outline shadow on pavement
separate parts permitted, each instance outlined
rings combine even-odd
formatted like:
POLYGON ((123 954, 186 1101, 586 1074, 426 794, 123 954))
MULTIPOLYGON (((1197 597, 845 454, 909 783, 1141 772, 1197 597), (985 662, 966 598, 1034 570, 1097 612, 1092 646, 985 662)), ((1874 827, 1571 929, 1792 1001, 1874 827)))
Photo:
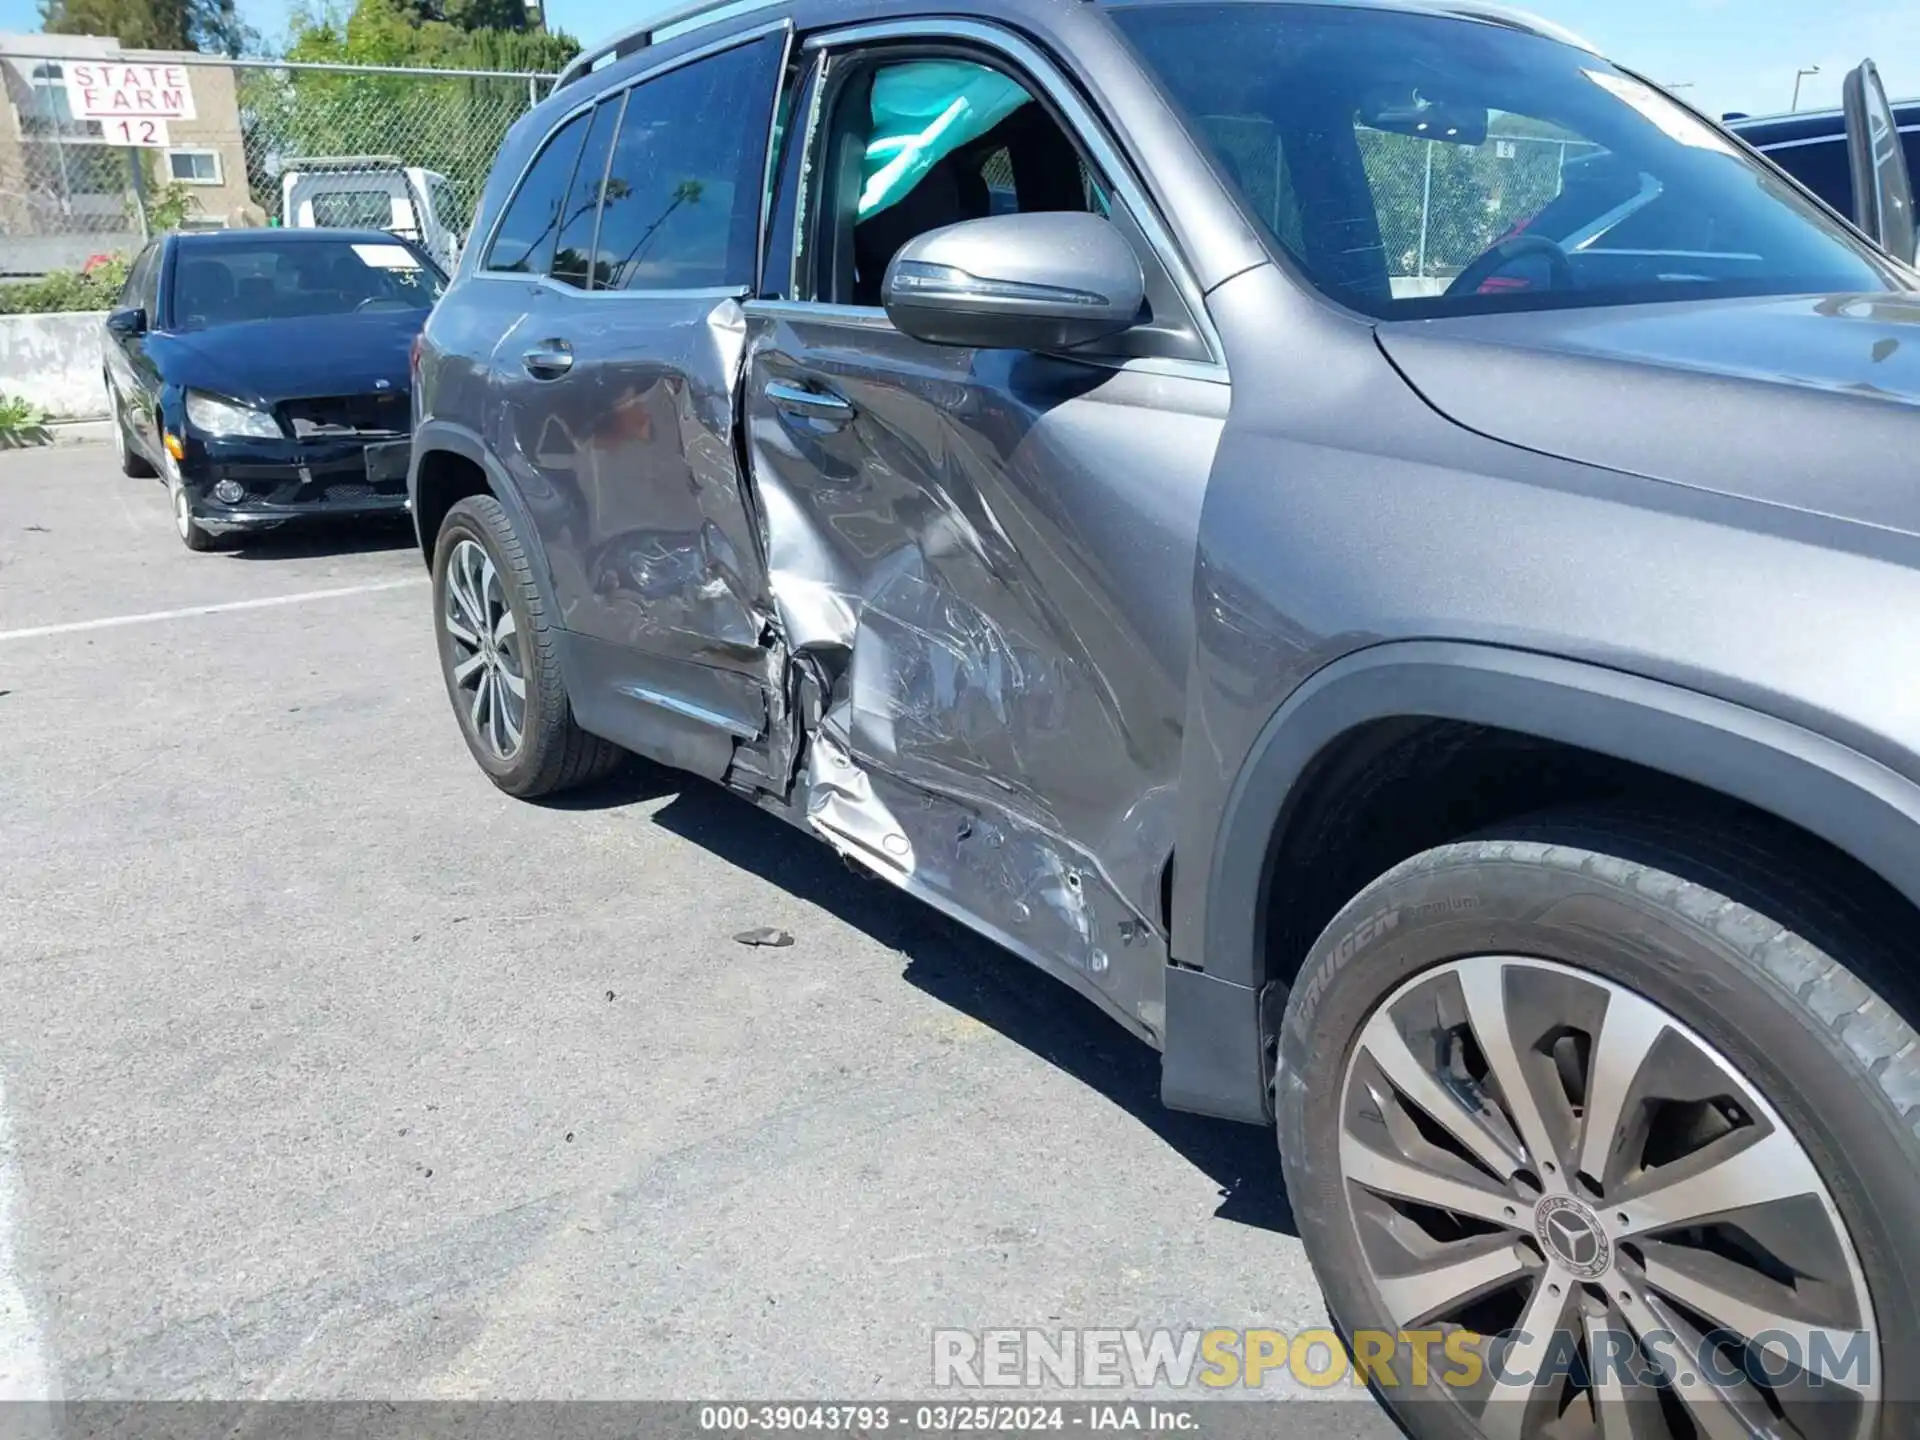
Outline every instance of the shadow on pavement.
POLYGON ((1297 1234, 1271 1129, 1171 1111, 1160 1104, 1160 1056, 1061 983, 887 884, 843 864, 833 852, 774 816, 712 786, 637 761, 602 784, 547 802, 560 809, 608 809, 673 794, 652 817, 655 824, 823 909, 907 958, 903 978, 927 994, 988 1026, 1117 1104, 1211 1178, 1221 1189, 1217 1218, 1291 1236, 1297 1234))
POLYGON ((315 520, 247 536, 228 537, 221 553, 228 559, 247 561, 284 561, 396 550, 413 547, 416 543, 410 520, 403 517, 397 519, 359 520, 315 520))

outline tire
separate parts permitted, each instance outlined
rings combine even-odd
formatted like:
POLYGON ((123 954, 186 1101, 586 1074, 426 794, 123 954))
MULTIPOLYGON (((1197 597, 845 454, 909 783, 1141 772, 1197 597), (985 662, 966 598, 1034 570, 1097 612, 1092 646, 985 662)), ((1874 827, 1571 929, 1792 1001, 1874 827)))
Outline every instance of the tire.
POLYGON ((197 553, 211 552, 222 548, 222 540, 200 526, 192 517, 190 502, 183 486, 169 478, 169 500, 177 535, 188 550, 197 553))
POLYGON ((436 540, 433 567, 433 599, 437 645, 444 681, 463 736, 476 762, 500 790, 528 800, 554 794, 607 777, 628 758, 622 749, 578 728, 565 687, 548 601, 541 595, 523 544, 504 508, 489 494, 462 499, 447 512, 436 540), (455 569, 475 558, 472 549, 476 546, 491 570, 478 597, 501 639, 494 645, 470 649, 450 630, 448 616, 470 615, 470 609, 448 607, 475 599, 473 577, 455 569), (499 657, 482 664, 473 688, 455 673, 478 654, 499 657), (494 687, 485 701, 477 694, 480 683, 494 687), (514 681, 524 686, 524 696, 510 694, 514 681))
MULTIPOLYGON (((1643 1355, 1634 1337, 1664 1325, 1671 1340, 1666 1380, 1642 1367, 1650 1435, 1673 1433, 1715 1406, 1686 1360, 1708 1323, 1731 1326, 1723 1299, 1671 1288, 1700 1272, 1766 1301, 1770 1317, 1824 1323, 1835 1337, 1875 1328, 1880 1408, 1833 1382, 1819 1393, 1842 1404, 1835 1435, 1913 1434, 1920 1381, 1902 1361, 1920 1352, 1920 1322, 1910 1298, 1920 1286, 1920 1050, 1912 982, 1889 940, 1903 931, 1898 903, 1861 895, 1824 854, 1746 818, 1690 821, 1593 811, 1522 821, 1414 856, 1377 879, 1345 907, 1311 948, 1287 1001, 1273 1095, 1288 1196, 1335 1323, 1354 1345, 1364 1332, 1461 1326, 1472 1340, 1538 1318, 1590 1358, 1618 1331, 1622 1357, 1643 1355), (1446 1258, 1433 1244, 1520 1262, 1528 1279, 1433 1310, 1463 1272, 1428 1273, 1446 1258), (1408 1204, 1440 1172, 1520 1201, 1518 1222, 1461 1192, 1445 1192, 1466 1210, 1408 1204), (1672 1204, 1657 1191, 1698 1166, 1739 1213, 1672 1204), (1650 1015, 1660 1035, 1627 1085, 1604 1085, 1600 1077, 1650 1015), (1542 1144, 1529 1147, 1501 1074, 1531 1073, 1542 1144), (1607 1115, 1612 1094, 1626 1099, 1601 1151, 1581 1144, 1586 1119, 1607 1115), (1521 1069, 1498 1070, 1481 1032, 1497 1038, 1502 1020, 1521 1069), (1670 1075, 1691 1096, 1727 1094, 1711 1104, 1656 1104, 1670 1075), (1783 1249, 1806 1292, 1773 1290, 1783 1249), (1486 1124, 1433 1118, 1456 1102, 1478 1106, 1486 1124), (1517 1180, 1494 1179, 1514 1147, 1524 1156, 1517 1180), (1542 1293, 1558 1274, 1575 1308, 1542 1293), (1427 1175, 1378 1165, 1382 1149, 1427 1175), (1527 1039, 1558 1040, 1550 1059, 1527 1039)), ((1498 1400, 1467 1365, 1442 1368, 1438 1350, 1424 1386, 1371 1373, 1374 1391, 1416 1439, 1536 1434, 1556 1404, 1592 1418, 1598 1402, 1574 1389, 1536 1397, 1520 1386, 1498 1400)), ((1792 1385, 1758 1398, 1794 1406, 1792 1385)))
POLYGON ((121 473, 129 478, 155 478, 157 471, 136 450, 128 433, 124 409, 119 397, 109 383, 108 392, 112 411, 114 443, 121 473))

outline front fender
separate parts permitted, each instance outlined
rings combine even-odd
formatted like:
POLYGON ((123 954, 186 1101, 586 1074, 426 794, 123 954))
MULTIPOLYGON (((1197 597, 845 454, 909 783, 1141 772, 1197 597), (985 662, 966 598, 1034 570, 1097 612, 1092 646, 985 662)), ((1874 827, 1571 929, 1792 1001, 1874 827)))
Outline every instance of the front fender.
POLYGON ((1209 853, 1176 869, 1175 967, 1170 970, 1163 1096, 1170 1105, 1251 1120, 1266 1112, 1258 1001, 1267 982, 1264 915, 1274 837, 1286 824, 1312 761, 1347 733, 1381 719, 1416 717, 1486 725, 1575 746, 1663 772, 1753 805, 1830 842, 1920 905, 1920 786, 1875 759, 1802 727, 1727 701, 1604 667, 1531 652, 1467 643, 1410 641, 1376 645, 1326 665, 1293 692, 1260 732, 1228 797, 1209 853), (1228 1025, 1230 1036, 1204 1033, 1228 1025))

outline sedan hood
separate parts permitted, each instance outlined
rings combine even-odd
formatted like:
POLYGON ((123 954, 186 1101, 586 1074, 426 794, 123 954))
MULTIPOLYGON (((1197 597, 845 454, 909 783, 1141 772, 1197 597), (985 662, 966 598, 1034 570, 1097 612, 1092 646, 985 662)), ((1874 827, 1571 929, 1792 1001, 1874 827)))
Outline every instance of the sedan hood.
POLYGON ((1612 469, 1920 534, 1920 493, 1913 467, 1920 450, 1920 297, 1884 295, 1774 298, 1566 310, 1383 325, 1377 332, 1385 353, 1429 403, 1461 425, 1514 445, 1612 469))
POLYGON ((292 398, 365 394, 383 387, 402 394, 409 388, 410 345, 426 319, 422 311, 376 311, 364 313, 249 322, 154 337, 165 352, 157 357, 167 381, 233 398, 264 408, 292 398))

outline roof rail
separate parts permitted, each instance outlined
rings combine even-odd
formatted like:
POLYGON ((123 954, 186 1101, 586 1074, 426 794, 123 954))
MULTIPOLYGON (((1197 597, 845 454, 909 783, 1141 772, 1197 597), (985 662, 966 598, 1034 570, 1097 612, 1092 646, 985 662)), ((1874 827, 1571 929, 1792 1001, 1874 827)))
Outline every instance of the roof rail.
POLYGON ((672 36, 703 25, 784 2, 780 0, 669 0, 644 21, 621 32, 597 47, 584 51, 567 64, 554 83, 553 91, 557 91, 584 76, 672 36))

